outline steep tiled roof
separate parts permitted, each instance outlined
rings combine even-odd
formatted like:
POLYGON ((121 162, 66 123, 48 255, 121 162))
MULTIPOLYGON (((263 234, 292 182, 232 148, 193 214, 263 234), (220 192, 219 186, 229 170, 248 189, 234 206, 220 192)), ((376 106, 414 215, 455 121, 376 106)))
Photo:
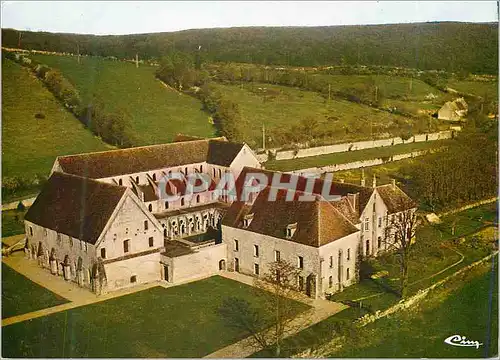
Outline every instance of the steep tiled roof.
POLYGON ((209 146, 207 160, 208 163, 228 167, 232 162, 237 155, 241 150, 244 144, 238 143, 227 142, 221 141, 210 141, 209 146))
POLYGON ((63 172, 96 179, 147 171, 164 168, 204 162, 228 167, 243 145, 224 141, 225 137, 215 139, 204 139, 124 149, 82 154, 58 157, 58 162, 63 172))
POLYGON ((286 201, 286 190, 278 190, 276 201, 269 201, 268 197, 272 187, 268 187, 260 192, 254 203, 250 206, 238 201, 233 203, 228 210, 223 220, 224 225, 244 229, 242 219, 246 214, 253 213, 253 218, 246 230, 307 245, 315 247, 319 247, 359 231, 343 216, 330 203, 319 196, 313 201, 300 201, 296 200, 304 193, 296 192, 294 201, 286 201), (297 223, 297 230, 291 238, 286 237, 287 225, 297 223))
POLYGON ((417 206, 416 202, 403 192, 399 187, 390 184, 386 185, 378 186, 377 190, 388 209, 389 214, 396 213, 405 210, 416 208, 417 206))
POLYGON ((26 214, 25 219, 36 224, 92 244, 96 242, 117 205, 127 188, 100 182, 72 175, 54 172, 26 214))

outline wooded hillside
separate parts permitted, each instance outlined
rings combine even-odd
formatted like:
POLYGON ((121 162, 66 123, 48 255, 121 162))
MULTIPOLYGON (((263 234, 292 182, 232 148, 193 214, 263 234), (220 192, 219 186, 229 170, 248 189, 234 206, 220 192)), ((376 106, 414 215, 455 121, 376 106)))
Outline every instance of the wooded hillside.
MULTIPOLYGON (((194 54, 201 44, 200 54, 205 61, 239 62, 304 66, 344 64, 365 64, 409 67, 423 69, 441 69, 453 72, 497 73, 498 63, 498 26, 494 23, 469 23, 436 22, 428 23, 351 26, 312 27, 252 27, 190 30, 167 33, 109 36, 81 35, 23 31, 21 37, 21 48, 76 53, 78 46, 82 54, 131 58, 137 53, 143 58, 158 58, 174 50, 194 54)), ((3 47, 19 47, 19 32, 11 29, 2 29, 3 47)))

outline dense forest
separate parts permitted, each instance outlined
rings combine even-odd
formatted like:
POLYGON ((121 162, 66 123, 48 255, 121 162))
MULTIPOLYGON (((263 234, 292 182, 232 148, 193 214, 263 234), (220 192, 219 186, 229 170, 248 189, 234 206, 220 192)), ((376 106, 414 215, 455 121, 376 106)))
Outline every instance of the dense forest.
POLYGON ((302 66, 371 64, 426 69, 436 69, 457 72, 496 74, 498 67, 498 26, 494 23, 469 23, 435 22, 405 24, 319 27, 252 27, 190 30, 176 32, 130 35, 105 36, 33 32, 2 29, 2 46, 7 47, 49 51, 75 53, 79 50, 81 54, 133 58, 137 52, 143 59, 158 59, 175 50, 193 55, 199 51, 198 55, 208 62, 238 62, 302 66))

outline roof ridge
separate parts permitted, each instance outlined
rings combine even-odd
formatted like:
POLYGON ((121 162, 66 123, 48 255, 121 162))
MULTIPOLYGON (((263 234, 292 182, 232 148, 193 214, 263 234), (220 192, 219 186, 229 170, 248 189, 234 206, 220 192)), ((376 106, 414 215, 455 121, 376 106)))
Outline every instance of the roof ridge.
POLYGON ((122 186, 110 183, 104 182, 91 178, 73 174, 58 171, 54 171, 50 177, 49 178, 55 175, 56 176, 78 179, 78 180, 82 180, 99 185, 105 187, 114 188, 118 188, 126 190, 127 188, 126 186, 122 186))

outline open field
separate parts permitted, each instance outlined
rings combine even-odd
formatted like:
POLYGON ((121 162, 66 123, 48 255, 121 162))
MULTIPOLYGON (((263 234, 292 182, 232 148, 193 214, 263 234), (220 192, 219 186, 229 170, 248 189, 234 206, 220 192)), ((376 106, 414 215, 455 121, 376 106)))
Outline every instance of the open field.
POLYGON ((283 171, 288 171, 339 164, 371 159, 389 157, 394 155, 435 148, 445 145, 447 141, 433 141, 431 142, 426 142, 402 144, 392 146, 337 153, 286 160, 273 160, 269 161, 264 164, 267 169, 283 171))
MULTIPOLYGON (((157 287, 106 301, 7 326, 2 328, 2 348, 4 357, 184 357, 201 357, 250 335, 242 331, 237 331, 226 326, 218 312, 223 300, 230 296, 246 299, 254 306, 263 312, 265 298, 272 295, 262 292, 257 297, 255 288, 224 278, 216 276, 208 279, 167 289, 161 287, 157 287)), ((296 313, 308 309, 307 305, 296 303, 296 313)), ((268 314, 268 325, 272 324, 272 314, 268 314)))
POLYGON ((262 125, 266 126, 266 134, 270 137, 268 146, 276 146, 289 143, 283 136, 283 131, 289 130, 294 126, 298 127, 302 124, 312 124, 314 118, 315 127, 312 131, 314 137, 315 131, 320 130, 334 141, 336 140, 349 141, 370 139, 371 134, 391 134, 397 136, 407 132, 413 127, 419 127, 425 131, 427 125, 415 124, 415 120, 345 100, 333 99, 329 101, 317 93, 284 86, 255 83, 245 83, 241 85, 227 85, 217 84, 217 88, 231 100, 239 105, 241 115, 250 123, 245 137, 254 144, 261 145, 262 132, 262 125))
POLYGON ((498 82, 468 81, 450 80, 447 85, 451 88, 460 92, 468 93, 483 97, 486 95, 491 99, 498 99, 498 82))
POLYGON ((2 263, 2 318, 6 318, 62 304, 68 301, 33 282, 24 276, 2 263))
POLYGON ((62 155, 105 150, 109 147, 90 133, 74 116, 62 107, 48 90, 44 88, 41 82, 28 72, 28 70, 9 60, 3 58, 2 72, 2 178, 11 177, 21 177, 32 180, 37 174, 44 176, 48 175, 55 159, 58 155, 62 155), (45 114, 44 120, 35 118, 36 113, 45 114))
POLYGON ((158 68, 146 65, 136 68, 134 64, 93 57, 82 57, 80 66, 77 62, 77 58, 68 56, 33 55, 34 59, 51 67, 61 70, 64 76, 74 84, 79 91, 84 102, 89 103, 94 96, 102 101, 107 111, 121 111, 130 122, 138 141, 138 145, 147 145, 170 142, 177 133, 209 137, 214 135, 215 128, 209 123, 208 115, 201 110, 202 106, 199 101, 188 95, 180 94, 176 91, 166 87, 154 77, 154 71, 158 68))
POLYGON ((416 309, 398 313, 397 315, 381 319, 361 329, 357 338, 361 341, 346 343, 341 350, 331 353, 328 357, 363 357, 374 358, 381 357, 444 358, 467 357, 494 357, 498 352, 498 266, 491 272, 491 263, 487 263, 482 269, 472 270, 476 277, 467 276, 456 280, 460 285, 455 285, 456 289, 447 296, 442 293, 450 290, 437 289, 416 309), (460 334, 470 340, 480 341, 483 345, 478 348, 474 347, 458 347, 445 344, 444 339, 455 334, 460 334), (491 336, 489 350, 485 352, 487 328, 491 325, 491 336), (489 293, 493 295, 491 305, 489 301, 489 293), (489 317, 490 304, 493 308, 489 317))

